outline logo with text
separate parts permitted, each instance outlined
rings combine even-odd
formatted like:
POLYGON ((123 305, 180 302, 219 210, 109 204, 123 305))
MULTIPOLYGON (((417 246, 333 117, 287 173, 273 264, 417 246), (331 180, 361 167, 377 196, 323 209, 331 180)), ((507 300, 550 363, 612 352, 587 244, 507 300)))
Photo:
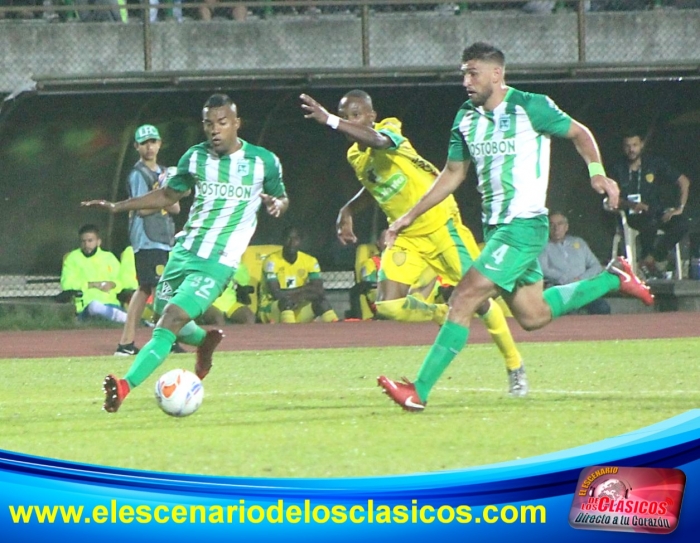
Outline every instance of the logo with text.
POLYGON ((686 479, 685 474, 679 469, 605 466, 594 466, 582 470, 569 514, 569 522, 572 527, 582 529, 661 534, 668 534, 677 528, 686 479))

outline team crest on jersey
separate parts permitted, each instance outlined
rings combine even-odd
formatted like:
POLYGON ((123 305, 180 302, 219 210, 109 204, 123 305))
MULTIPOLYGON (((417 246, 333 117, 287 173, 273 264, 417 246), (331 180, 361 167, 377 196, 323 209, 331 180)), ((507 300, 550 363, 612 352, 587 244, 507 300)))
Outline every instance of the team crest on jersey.
POLYGON ((406 263, 407 257, 406 253, 402 251, 397 251, 392 253, 392 260, 395 265, 400 267, 406 263))
POLYGON ((163 300, 169 300, 173 295, 173 290, 170 284, 166 281, 167 282, 162 282, 160 288, 157 292, 157 298, 163 300))
POLYGON ((237 171, 238 175, 243 176, 244 176, 248 175, 250 170, 250 166, 249 162, 246 160, 244 161, 239 161, 237 164, 237 171))
POLYGON ((505 116, 500 116, 498 122, 498 127, 499 131, 504 132, 510 130, 511 123, 510 120, 510 116, 504 115, 505 116))

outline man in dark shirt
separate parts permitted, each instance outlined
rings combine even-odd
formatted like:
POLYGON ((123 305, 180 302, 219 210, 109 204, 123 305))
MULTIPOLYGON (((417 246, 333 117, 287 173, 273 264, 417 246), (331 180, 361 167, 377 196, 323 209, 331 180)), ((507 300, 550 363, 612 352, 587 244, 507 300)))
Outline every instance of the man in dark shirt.
POLYGON ((623 138, 623 152, 626 159, 616 164, 610 172, 620 187, 620 209, 625 209, 629 226, 639 231, 641 246, 640 263, 646 275, 658 278, 661 274, 657 266, 657 261, 666 261, 669 251, 681 240, 688 230, 687 220, 683 213, 688 197, 690 182, 687 176, 677 171, 662 158, 643 154, 645 142, 637 131, 628 131, 623 138), (665 234, 657 240, 657 232, 660 228, 665 234), (672 200, 668 195, 669 191, 673 193, 672 200))

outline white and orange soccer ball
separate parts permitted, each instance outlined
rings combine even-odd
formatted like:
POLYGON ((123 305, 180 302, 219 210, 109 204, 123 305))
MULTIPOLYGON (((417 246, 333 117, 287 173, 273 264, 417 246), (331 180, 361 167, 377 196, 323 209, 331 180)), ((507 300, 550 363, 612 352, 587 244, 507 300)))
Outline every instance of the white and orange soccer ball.
POLYGON ((182 417, 190 415, 196 411, 201 405, 204 395, 203 386, 200 379, 192 372, 182 369, 174 369, 162 375, 155 384, 155 397, 160 408, 167 414, 176 417, 182 417))

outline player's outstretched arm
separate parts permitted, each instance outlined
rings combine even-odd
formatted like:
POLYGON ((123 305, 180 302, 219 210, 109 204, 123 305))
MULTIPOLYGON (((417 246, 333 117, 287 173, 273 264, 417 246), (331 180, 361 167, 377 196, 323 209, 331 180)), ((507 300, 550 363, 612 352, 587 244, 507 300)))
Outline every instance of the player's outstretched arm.
POLYGON ((566 137, 573 141, 577 151, 587 164, 589 170, 591 185, 596 192, 607 197, 607 207, 613 210, 618 209, 620 189, 617 183, 606 175, 602 163, 601 155, 594 137, 588 128, 573 119, 566 137))
POLYGON ((466 177, 469 165, 469 161, 448 161, 430 188, 416 204, 412 209, 392 223, 387 231, 387 247, 392 247, 394 242, 400 231, 409 226, 420 216, 441 202, 456 190, 466 177))
POLYGON ((365 146, 376 149, 386 149, 395 145, 389 137, 375 130, 370 126, 348 121, 328 112, 323 106, 307 94, 301 94, 299 99, 303 102, 301 106, 305 113, 304 118, 316 120, 320 124, 324 124, 346 135, 350 136, 352 140, 357 142, 365 146))
POLYGON ((287 196, 276 197, 263 193, 261 195, 261 199, 266 208, 268 214, 276 218, 280 217, 287 211, 289 204, 289 200, 287 196))
POLYGON ((373 202, 373 198, 364 187, 340 209, 336 222, 336 230, 337 236, 342 245, 346 245, 349 243, 356 243, 357 239, 354 233, 353 224, 353 215, 366 207, 373 202))
POLYGON ((181 192, 165 187, 148 193, 138 197, 132 198, 118 202, 111 202, 104 200, 99 200, 83 201, 80 206, 89 207, 96 207, 104 209, 111 213, 115 213, 145 209, 162 209, 171 206, 177 202, 188 193, 186 192, 181 192))

